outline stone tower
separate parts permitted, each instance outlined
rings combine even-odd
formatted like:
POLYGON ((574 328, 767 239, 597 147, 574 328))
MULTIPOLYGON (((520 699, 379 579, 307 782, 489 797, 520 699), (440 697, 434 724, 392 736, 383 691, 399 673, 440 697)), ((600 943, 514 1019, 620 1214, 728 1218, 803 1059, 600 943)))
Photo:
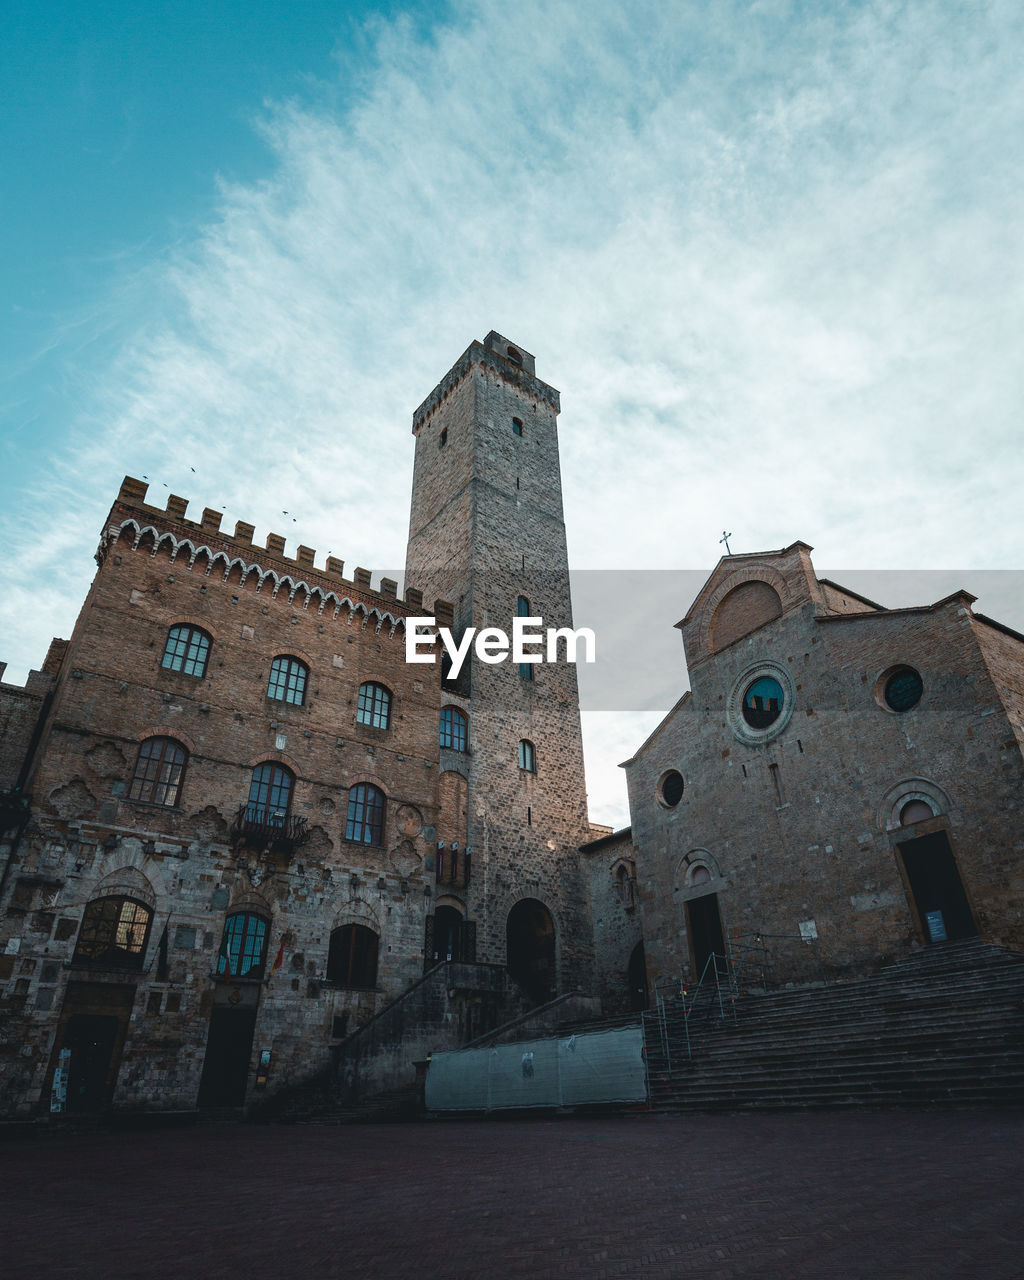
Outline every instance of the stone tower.
MULTIPOLYGON (((465 752, 442 744, 439 786, 439 880, 435 902, 433 955, 505 964, 534 1000, 586 985, 591 948, 589 919, 577 848, 589 838, 576 670, 560 648, 558 662, 522 665, 510 659, 490 665, 471 655, 456 682, 446 681, 442 702, 469 720, 465 752)), ((516 613, 542 618, 544 628, 573 626, 557 441, 558 391, 536 378, 534 357, 493 331, 481 342, 474 341, 413 415, 416 448, 405 582, 422 590, 426 601, 451 601, 456 639, 469 627, 498 627, 509 633, 516 613)))

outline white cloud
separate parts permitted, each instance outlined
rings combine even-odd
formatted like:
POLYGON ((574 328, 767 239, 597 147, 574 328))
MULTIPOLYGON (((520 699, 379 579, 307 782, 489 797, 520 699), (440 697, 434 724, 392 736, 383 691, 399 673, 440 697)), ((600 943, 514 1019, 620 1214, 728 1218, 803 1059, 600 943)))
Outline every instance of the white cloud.
POLYGON ((1024 477, 1018 438, 1022 384, 1016 341, 1024 314, 1019 217, 1024 127, 1018 60, 1024 13, 1015 2, 953 7, 939 0, 828 6, 782 3, 522 4, 513 11, 487 0, 455 6, 451 23, 423 35, 407 22, 379 25, 359 60, 342 60, 336 96, 268 107, 261 122, 277 163, 261 184, 224 187, 219 220, 140 273, 137 287, 98 306, 105 325, 137 326, 118 359, 92 367, 80 334, 73 358, 87 385, 60 459, 41 458, 38 483, 5 509, 4 654, 15 668, 39 663, 54 629, 67 634, 90 574, 89 555, 122 473, 149 475, 155 500, 173 490, 287 536, 357 563, 392 571, 403 564, 415 406, 470 341, 496 327, 537 354, 539 375, 563 390, 563 475, 572 562, 580 567, 711 567, 723 527, 741 552, 806 538, 820 563, 874 568, 1020 565, 1024 544, 1017 508, 1024 477))

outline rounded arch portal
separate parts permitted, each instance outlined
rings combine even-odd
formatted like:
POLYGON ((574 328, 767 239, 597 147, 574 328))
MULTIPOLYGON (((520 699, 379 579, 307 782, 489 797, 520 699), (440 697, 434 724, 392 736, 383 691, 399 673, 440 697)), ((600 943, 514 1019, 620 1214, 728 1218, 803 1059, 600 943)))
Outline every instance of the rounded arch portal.
POLYGON ((539 1005, 554 997, 556 985, 556 938, 554 921, 548 909, 539 900, 530 898, 517 902, 509 913, 506 926, 507 964, 509 973, 529 998, 539 1005))

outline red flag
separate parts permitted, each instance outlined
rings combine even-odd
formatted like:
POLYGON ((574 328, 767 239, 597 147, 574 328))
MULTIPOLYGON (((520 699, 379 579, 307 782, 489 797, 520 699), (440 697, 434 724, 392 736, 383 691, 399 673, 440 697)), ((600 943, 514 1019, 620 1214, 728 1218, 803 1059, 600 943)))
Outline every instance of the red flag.
POLYGON ((284 938, 282 937, 276 959, 272 968, 272 975, 278 971, 283 964, 284 954, 284 938))

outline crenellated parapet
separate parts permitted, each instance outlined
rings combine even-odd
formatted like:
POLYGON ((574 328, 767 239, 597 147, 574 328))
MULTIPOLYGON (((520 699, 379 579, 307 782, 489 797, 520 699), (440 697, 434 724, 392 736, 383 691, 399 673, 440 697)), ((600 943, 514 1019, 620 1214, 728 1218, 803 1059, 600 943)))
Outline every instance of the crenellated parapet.
MULTIPOLYGON (((422 591, 409 587, 400 601, 395 580, 382 577, 378 590, 371 587, 371 571, 357 566, 351 580, 344 578, 344 561, 329 555, 323 568, 315 567, 316 550, 301 544, 292 558, 285 554, 285 537, 270 532, 264 548, 253 544, 254 525, 238 520, 232 535, 221 530, 221 512, 205 507, 199 521, 187 518, 188 500, 171 494, 164 509, 147 503, 148 484, 132 477, 125 477, 104 529, 95 557, 101 566, 116 543, 156 556, 165 551, 170 561, 189 571, 227 580, 236 572, 239 585, 253 585, 272 599, 282 598, 294 607, 336 617, 344 610, 352 617, 362 615, 365 623, 374 620, 379 633, 386 625, 391 633, 405 626, 405 618, 423 614, 422 591)), ((451 617, 451 604, 436 600, 433 614, 451 617)))
POLYGON ((492 331, 483 342, 474 341, 430 394, 416 410, 413 416, 413 435, 418 434, 423 425, 450 396, 475 367, 519 388, 523 393, 551 407, 557 415, 560 410, 560 398, 558 390, 535 377, 533 357, 528 353, 520 351, 500 335, 492 331))

